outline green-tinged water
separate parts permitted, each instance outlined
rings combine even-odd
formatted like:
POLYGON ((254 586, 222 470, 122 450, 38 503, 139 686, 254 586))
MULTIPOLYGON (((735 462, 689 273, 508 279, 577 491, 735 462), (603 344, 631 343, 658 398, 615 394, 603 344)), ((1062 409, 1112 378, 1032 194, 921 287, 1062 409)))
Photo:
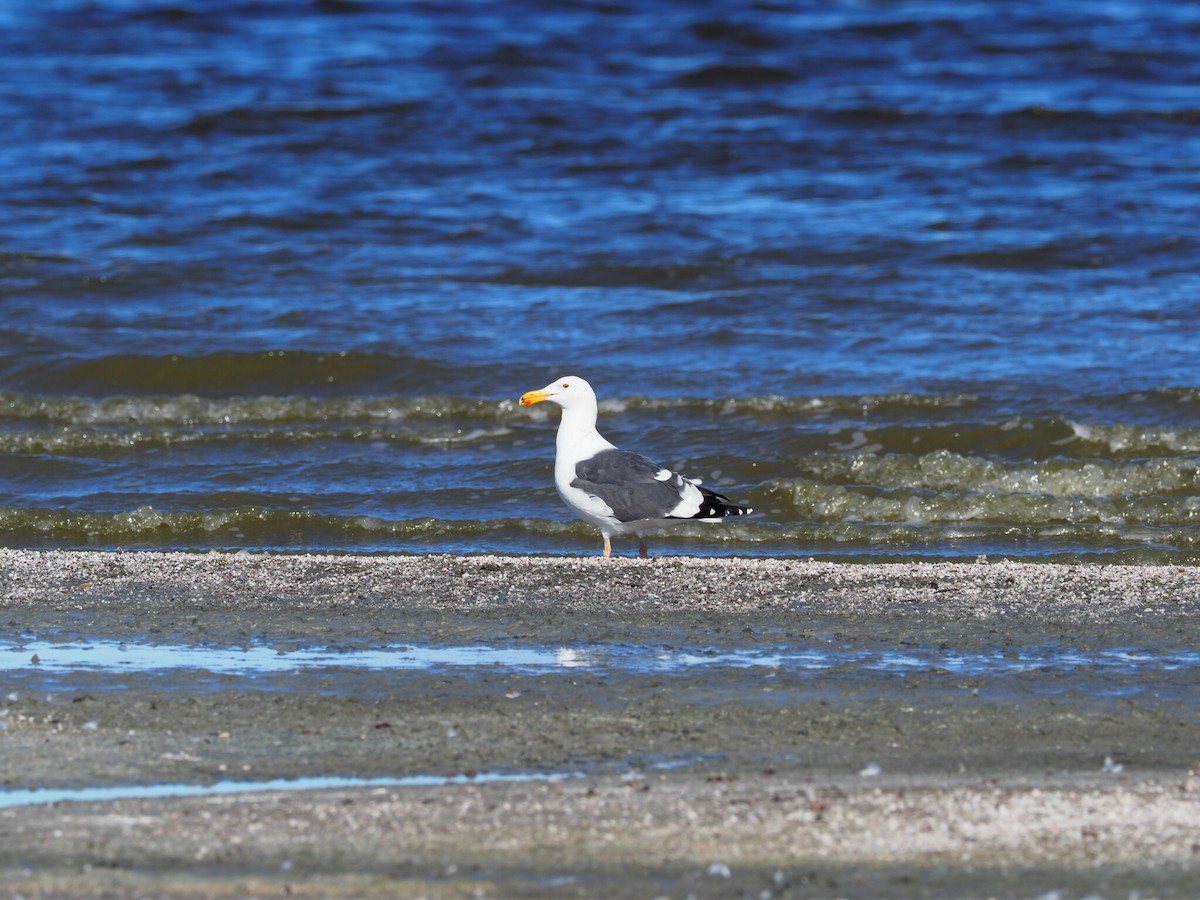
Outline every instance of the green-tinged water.
MULTIPOLYGON (((556 411, 522 409, 513 401, 447 397, 349 397, 51 396, 0 394, 0 446, 7 455, 6 478, 24 486, 25 503, 0 507, 0 534, 12 546, 259 549, 316 548, 373 552, 593 552, 600 545, 594 531, 568 517, 550 484, 556 411)), ((633 396, 603 400, 600 426, 615 442, 640 449, 756 507, 753 518, 719 525, 689 523, 654 541, 657 552, 680 553, 868 557, 1007 555, 1123 561, 1191 561, 1200 555, 1200 427, 1195 427, 1192 391, 1096 399, 1059 411, 966 394, 710 398, 633 396), (1098 409, 1162 417, 1175 408, 1177 424, 1097 419, 1098 409)))

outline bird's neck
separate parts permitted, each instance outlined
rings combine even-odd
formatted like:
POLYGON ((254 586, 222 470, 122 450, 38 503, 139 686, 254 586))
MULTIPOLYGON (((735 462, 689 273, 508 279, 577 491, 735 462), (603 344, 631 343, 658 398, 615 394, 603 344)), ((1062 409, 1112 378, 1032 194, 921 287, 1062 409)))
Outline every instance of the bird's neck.
POLYGON ((558 458, 579 460, 593 455, 601 450, 613 448, 613 445, 599 434, 596 427, 597 412, 593 409, 564 409, 556 440, 558 458))

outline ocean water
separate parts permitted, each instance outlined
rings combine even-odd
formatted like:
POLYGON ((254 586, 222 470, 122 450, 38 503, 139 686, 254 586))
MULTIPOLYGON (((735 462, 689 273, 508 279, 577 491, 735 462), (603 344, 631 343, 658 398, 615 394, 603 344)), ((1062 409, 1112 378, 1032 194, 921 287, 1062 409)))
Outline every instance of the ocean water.
POLYGON ((598 553, 600 537, 563 510, 551 483, 556 410, 518 407, 516 397, 565 373, 588 377, 602 398, 601 429, 614 441, 695 475, 760 512, 725 526, 690 525, 651 542, 655 553, 879 559, 999 557, 1195 563, 1200 551, 1200 5, 1129 0, 800 0, 796 2, 399 2, 344 0, 46 0, 0 7, 0 546, 573 554, 598 553))

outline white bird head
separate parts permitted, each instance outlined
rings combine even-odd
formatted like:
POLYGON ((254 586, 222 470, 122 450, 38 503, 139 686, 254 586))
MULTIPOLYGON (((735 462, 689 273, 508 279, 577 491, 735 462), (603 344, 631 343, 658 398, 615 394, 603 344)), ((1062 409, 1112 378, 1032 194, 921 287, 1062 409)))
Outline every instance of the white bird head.
POLYGON ((597 404, 596 396, 590 384, 583 378, 576 376, 568 376, 554 380, 543 389, 528 391, 520 397, 520 405, 529 406, 539 402, 548 401, 561 407, 565 410, 595 408, 597 404))

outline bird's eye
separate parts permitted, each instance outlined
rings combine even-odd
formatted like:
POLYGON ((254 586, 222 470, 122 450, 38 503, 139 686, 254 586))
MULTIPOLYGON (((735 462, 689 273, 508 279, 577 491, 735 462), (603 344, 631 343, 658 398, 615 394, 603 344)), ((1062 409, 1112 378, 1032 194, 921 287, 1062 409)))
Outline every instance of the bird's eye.
POLYGON ((564 389, 568 389, 570 386, 570 384, 568 383, 563 383, 562 386, 564 389))

